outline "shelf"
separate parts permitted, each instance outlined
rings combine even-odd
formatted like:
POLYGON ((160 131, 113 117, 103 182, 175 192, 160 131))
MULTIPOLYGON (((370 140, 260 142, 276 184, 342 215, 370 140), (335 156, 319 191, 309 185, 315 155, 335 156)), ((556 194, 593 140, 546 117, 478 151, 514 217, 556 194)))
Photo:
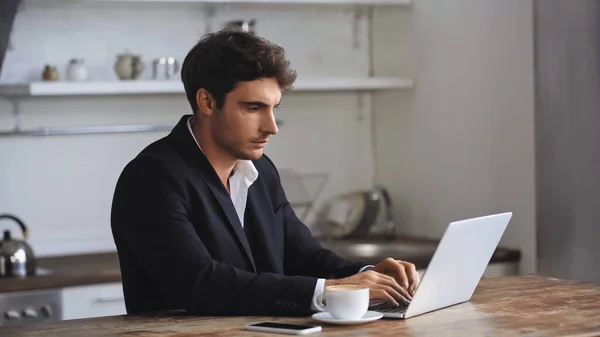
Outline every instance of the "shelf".
POLYGON ((287 5, 351 5, 374 6, 408 6, 412 5, 413 0, 68 0, 78 2, 115 3, 126 3, 130 2, 143 3, 189 3, 212 4, 264 4, 287 5))
MULTIPOLYGON (((156 94, 184 94, 183 83, 176 81, 125 81, 103 82, 72 82, 62 81, 60 82, 34 82, 27 84, 0 84, 0 96, 9 97, 50 96, 110 95, 133 95, 156 94)), ((413 80, 409 78, 382 78, 329 78, 305 80, 299 80, 295 83, 293 92, 367 91, 405 89, 413 88, 413 80)))

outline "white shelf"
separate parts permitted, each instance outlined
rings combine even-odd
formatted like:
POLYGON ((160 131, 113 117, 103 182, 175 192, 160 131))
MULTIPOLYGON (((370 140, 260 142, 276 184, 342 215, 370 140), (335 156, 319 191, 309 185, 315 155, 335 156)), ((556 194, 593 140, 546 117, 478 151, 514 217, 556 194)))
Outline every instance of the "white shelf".
POLYGON ((129 2, 148 3, 188 3, 221 4, 265 4, 288 5, 352 5, 375 6, 411 6, 414 0, 71 0, 69 1, 88 2, 102 2, 106 3, 113 2, 118 2, 125 3, 129 2))
MULTIPOLYGON (((90 82, 69 82, 65 81, 53 82, 35 82, 27 84, 0 84, 0 96, 8 97, 21 96, 68 96, 91 95, 133 95, 156 94, 184 94, 183 84, 179 81, 140 81, 90 82)), ((297 80, 294 86, 293 92, 320 92, 343 91, 367 91, 409 89, 413 88, 413 80, 409 78, 331 78, 303 80, 297 80)))

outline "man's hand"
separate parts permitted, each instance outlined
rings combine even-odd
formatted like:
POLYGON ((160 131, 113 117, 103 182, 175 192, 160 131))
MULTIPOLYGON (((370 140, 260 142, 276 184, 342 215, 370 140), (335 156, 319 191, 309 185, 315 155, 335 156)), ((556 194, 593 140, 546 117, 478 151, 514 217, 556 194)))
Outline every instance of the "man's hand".
POLYGON ((375 265, 372 270, 392 277, 412 296, 420 281, 420 278, 413 263, 407 262, 390 258, 388 258, 375 265))
POLYGON ((407 291, 407 289, 403 288, 393 277, 371 270, 342 279, 325 280, 325 288, 335 285, 360 285, 368 287, 370 290, 370 299, 381 300, 396 306, 400 303, 408 304, 412 298, 407 291))

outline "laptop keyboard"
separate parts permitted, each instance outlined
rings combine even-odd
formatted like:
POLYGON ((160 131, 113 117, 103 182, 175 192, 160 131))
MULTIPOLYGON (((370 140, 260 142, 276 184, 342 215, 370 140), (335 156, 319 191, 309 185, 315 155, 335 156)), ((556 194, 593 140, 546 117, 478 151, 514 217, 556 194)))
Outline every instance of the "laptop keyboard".
POLYGON ((401 305, 398 307, 396 307, 390 304, 386 303, 381 303, 379 304, 373 305, 369 307, 369 310, 384 313, 402 313, 406 312, 408 305, 401 305))

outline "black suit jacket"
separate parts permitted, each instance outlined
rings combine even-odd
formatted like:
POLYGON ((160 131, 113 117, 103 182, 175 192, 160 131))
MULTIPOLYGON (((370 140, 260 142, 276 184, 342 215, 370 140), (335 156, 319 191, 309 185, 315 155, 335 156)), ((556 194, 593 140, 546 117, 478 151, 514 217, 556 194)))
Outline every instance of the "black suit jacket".
POLYGON ((309 230, 296 216, 285 196, 276 167, 266 155, 253 162, 259 172, 259 177, 249 189, 244 229, 241 224, 229 195, 210 163, 196 144, 187 127, 188 115, 183 117, 169 135, 149 145, 125 167, 117 183, 112 206, 111 227, 119 258, 127 312, 132 313, 178 309, 202 315, 310 315, 310 306, 317 278, 341 278, 357 273, 364 264, 345 261, 332 252, 321 247, 309 230))

